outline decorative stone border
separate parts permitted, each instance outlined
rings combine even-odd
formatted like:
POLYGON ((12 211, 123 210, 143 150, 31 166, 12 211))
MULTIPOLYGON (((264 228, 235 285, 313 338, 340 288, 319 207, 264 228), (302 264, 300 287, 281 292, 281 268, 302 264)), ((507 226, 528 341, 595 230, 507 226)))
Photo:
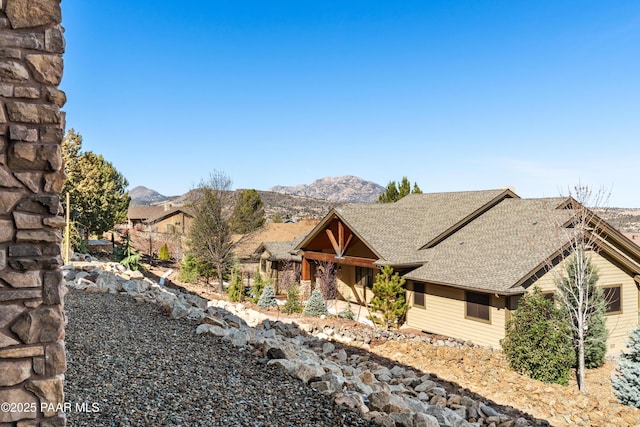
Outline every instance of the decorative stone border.
POLYGON ((500 413, 486 403, 466 396, 449 393, 436 379, 399 365, 387 367, 373 361, 368 355, 349 354, 345 348, 338 348, 329 340, 355 341, 346 335, 344 330, 320 329, 310 325, 287 322, 249 308, 242 304, 219 300, 210 300, 164 287, 138 273, 125 270, 120 264, 112 263, 83 265, 82 271, 65 270, 65 278, 69 287, 87 291, 116 293, 125 292, 137 300, 161 305, 169 317, 191 319, 200 323, 195 332, 199 334, 209 334, 221 338, 239 349, 252 352, 267 364, 276 365, 321 393, 331 396, 336 403, 361 413, 365 418, 385 426, 469 427, 473 426, 520 427, 535 425, 532 420, 511 417, 500 413))

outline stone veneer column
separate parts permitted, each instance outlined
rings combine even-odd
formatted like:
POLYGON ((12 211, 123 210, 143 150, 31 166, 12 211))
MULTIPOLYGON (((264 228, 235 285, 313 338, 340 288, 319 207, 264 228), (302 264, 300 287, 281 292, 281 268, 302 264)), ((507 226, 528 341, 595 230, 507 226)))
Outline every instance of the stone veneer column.
POLYGON ((0 424, 20 426, 62 426, 66 424, 63 412, 63 382, 66 363, 63 338, 65 321, 63 306, 64 289, 61 270, 61 229, 65 226, 59 196, 64 182, 60 146, 64 133, 64 115, 60 110, 66 100, 65 94, 57 88, 62 76, 64 43, 61 15, 60 0, 0 0, 0 424))

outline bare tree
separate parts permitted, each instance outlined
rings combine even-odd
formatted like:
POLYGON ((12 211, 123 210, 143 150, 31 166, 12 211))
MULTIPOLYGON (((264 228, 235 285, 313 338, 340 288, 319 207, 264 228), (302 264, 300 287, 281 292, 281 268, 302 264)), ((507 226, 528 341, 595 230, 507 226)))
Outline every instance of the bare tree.
POLYGON ((608 199, 608 194, 604 190, 594 191, 588 186, 579 184, 569 191, 569 195, 567 208, 572 210, 572 216, 569 224, 559 224, 557 228, 563 234, 563 238, 567 243, 565 249, 560 255, 563 268, 559 269, 552 269, 557 290, 557 299, 567 315, 569 323, 573 333, 575 349, 577 354, 578 386, 582 392, 586 392, 585 375, 585 345, 589 329, 600 311, 603 303, 602 296, 596 288, 597 274, 591 263, 593 253, 598 251, 599 242, 602 237, 602 220, 593 213, 593 208, 602 208, 608 199))
POLYGON ((295 285, 298 280, 299 274, 297 265, 290 259, 285 259, 287 260, 282 261, 282 267, 277 277, 276 290, 278 292, 282 291, 287 292, 295 285))
POLYGON ((191 203, 195 211, 195 216, 189 229, 189 240, 188 244, 191 252, 204 266, 214 267, 218 282, 218 289, 223 292, 223 276, 233 262, 233 245, 231 238, 230 216, 233 199, 231 191, 231 179, 222 172, 215 171, 209 175, 209 180, 201 182, 197 190, 192 192, 193 196, 191 203))
POLYGON ((325 301, 336 299, 337 291, 337 269, 335 264, 329 261, 321 261, 316 271, 317 285, 325 301))

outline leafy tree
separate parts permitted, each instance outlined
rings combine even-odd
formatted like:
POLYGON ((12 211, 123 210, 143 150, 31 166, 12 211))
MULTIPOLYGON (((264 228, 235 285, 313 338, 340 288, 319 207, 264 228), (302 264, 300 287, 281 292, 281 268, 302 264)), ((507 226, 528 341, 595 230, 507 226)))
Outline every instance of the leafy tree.
POLYGON ((254 279, 254 284, 250 291, 252 302, 257 304, 264 289, 265 283, 259 270, 257 270, 254 279))
MULTIPOLYGON (((606 344, 607 336, 606 323, 606 306, 602 290, 596 287, 599 277, 596 268, 592 265, 590 257, 584 258, 584 271, 580 272, 579 258, 578 254, 574 254, 565 261, 565 275, 556 282, 559 292, 563 293, 567 303, 561 305, 561 309, 570 325, 578 318, 576 311, 580 309, 580 304, 578 300, 580 292, 574 289, 578 284, 578 275, 583 274, 585 282, 584 286, 586 290, 585 295, 591 302, 587 308, 588 312, 583 315, 590 320, 584 334, 584 367, 589 368, 597 368, 603 364, 607 349, 606 344)), ((576 363, 572 366, 577 367, 579 360, 579 342, 578 329, 575 325, 572 329, 574 345, 576 352, 576 363)))
POLYGON ((376 277, 372 290, 374 296, 369 303, 370 319, 375 323, 383 326, 387 330, 392 326, 400 327, 402 320, 410 307, 405 299, 406 291, 404 287, 405 279, 393 272, 393 268, 389 266, 385 266, 376 277))
POLYGON ((167 243, 164 243, 161 247, 159 251, 158 256, 159 260, 164 261, 169 261, 170 259, 169 249, 167 243))
POLYGON ((82 153, 82 136, 72 128, 66 135, 62 142, 62 153, 65 165, 66 180, 61 193, 62 198, 69 194, 73 220, 85 230, 85 239, 92 233, 100 234, 113 228, 115 224, 125 222, 130 199, 126 190, 129 181, 109 162, 104 159, 102 155, 96 154, 90 151, 82 153))
POLYGON ((242 275, 240 269, 240 265, 237 263, 235 263, 231 273, 231 282, 227 291, 230 301, 235 302, 239 302, 243 300, 244 296, 244 287, 242 281, 242 275))
POLYGON ((233 232, 241 234, 245 234, 258 229, 264 225, 265 219, 265 214, 263 202, 259 193, 253 189, 242 191, 235 205, 232 216, 231 223, 231 227, 233 232))
POLYGON ((296 313, 301 313, 302 309, 300 302, 300 294, 298 286, 294 286, 296 285, 290 287, 287 293, 287 300, 283 308, 283 312, 289 314, 296 313))
POLYGON ((538 287, 534 287, 533 291, 524 295, 520 300, 517 308, 507 323, 505 337, 501 342, 502 347, 510 366, 514 371, 525 374, 534 379, 546 382, 566 385, 571 374, 570 366, 574 358, 574 352, 571 340, 571 331, 560 309, 556 308, 551 300, 546 299, 538 287))
POLYGON ((319 317, 323 315, 328 315, 328 311, 324 300, 321 293, 318 289, 314 289, 303 311, 303 314, 308 316, 319 317))
POLYGON ((206 268, 214 268, 218 281, 218 291, 224 291, 223 282, 223 277, 234 259, 229 214, 231 202, 230 195, 231 180, 224 174, 216 171, 210 175, 209 181, 201 183, 195 196, 191 203, 195 213, 191 226, 189 227, 188 244, 191 254, 206 268))
POLYGON ((612 384, 615 395, 620 403, 640 408, 640 328, 636 327, 629 335, 629 342, 627 345, 629 352, 623 352, 618 360, 617 375, 612 378, 612 384))
POLYGON ((596 320, 602 313, 602 295, 594 290, 597 279, 597 272, 591 267, 591 254, 598 249, 598 243, 601 232, 600 219, 594 214, 592 209, 599 208, 607 197, 604 191, 594 192, 590 187, 578 184, 571 192, 568 201, 568 208, 572 211, 571 226, 558 225, 568 244, 566 252, 568 256, 561 255, 565 266, 555 278, 558 291, 555 295, 568 316, 577 357, 578 384, 580 391, 585 392, 586 388, 585 376, 587 348, 591 340, 595 345, 601 338, 588 335, 592 326, 597 326, 600 321, 596 320))
POLYGON ((416 182, 411 189, 411 183, 405 175, 399 183, 392 181, 388 183, 384 193, 381 194, 378 199, 378 203, 393 203, 410 194, 423 194, 416 182))
POLYGON ((267 284, 264 289, 258 301, 257 305, 263 309, 267 309, 271 307, 277 307, 277 303, 275 295, 275 292, 273 288, 270 284, 267 284))

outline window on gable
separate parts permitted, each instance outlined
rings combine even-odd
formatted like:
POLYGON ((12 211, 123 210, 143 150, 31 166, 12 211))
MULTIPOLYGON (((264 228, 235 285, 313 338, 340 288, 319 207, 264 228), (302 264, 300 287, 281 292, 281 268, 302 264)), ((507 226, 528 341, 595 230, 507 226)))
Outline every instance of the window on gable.
POLYGON ((617 314, 622 313, 621 294, 621 285, 615 286, 603 287, 603 293, 605 301, 607 314, 617 314))
POLYGON ((476 320, 480 320, 490 322, 490 295, 481 293, 469 292, 465 292, 466 306, 466 317, 476 320))

